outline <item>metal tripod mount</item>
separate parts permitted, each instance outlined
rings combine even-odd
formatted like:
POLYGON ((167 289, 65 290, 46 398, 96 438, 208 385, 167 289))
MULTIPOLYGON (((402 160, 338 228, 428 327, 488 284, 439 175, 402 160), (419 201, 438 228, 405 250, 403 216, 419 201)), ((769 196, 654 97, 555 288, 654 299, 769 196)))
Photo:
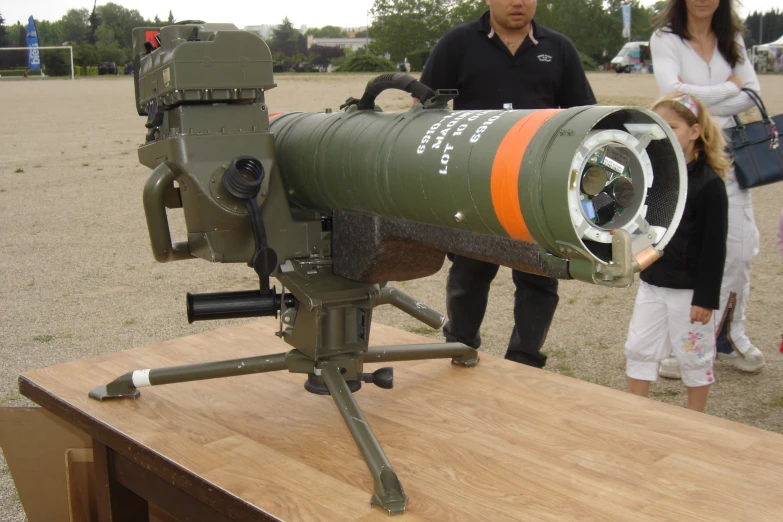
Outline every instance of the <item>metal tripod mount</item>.
MULTIPOLYGON (((477 351, 460 343, 432 344, 368 348, 373 306, 390 303, 434 328, 442 327, 444 316, 395 289, 376 283, 359 283, 333 273, 330 240, 331 217, 306 214, 303 222, 295 220, 278 172, 271 167, 270 133, 258 145, 262 160, 246 155, 236 155, 229 164, 220 166, 208 177, 207 190, 185 176, 177 177, 186 161, 175 140, 160 139, 141 147, 140 155, 157 163, 144 191, 145 213, 155 256, 162 261, 187 258, 208 250, 210 260, 232 261, 231 257, 210 250, 217 245, 240 249, 240 259, 251 253, 250 264, 259 277, 260 290, 196 295, 188 294, 188 321, 279 315, 281 323, 278 335, 294 348, 290 352, 239 359, 129 372, 89 393, 93 399, 137 398, 140 387, 284 370, 308 375, 304 388, 313 393, 331 395, 365 459, 375 483, 371 502, 394 514, 403 513, 408 498, 352 394, 368 381, 387 388, 393 385, 391 368, 364 375, 363 363, 450 357, 455 364, 474 367, 478 361, 477 351), (231 207, 229 221, 214 220, 209 227, 213 232, 189 233, 188 243, 172 243, 165 209, 195 205, 201 211, 190 214, 191 220, 213 217, 198 190, 231 207), (278 295, 268 279, 274 274, 285 290, 278 295), (169 163, 156 160, 163 156, 177 159, 169 163), (255 244, 254 251, 246 252, 245 245, 255 244), (310 254, 302 252, 305 243, 310 254)), ((209 149, 216 153, 226 154, 226 146, 209 149)), ((256 119, 265 114, 254 110, 256 119)))
MULTIPOLYGON (((439 328, 444 322, 443 315, 394 288, 353 282, 333 274, 330 258, 314 258, 302 260, 288 260, 282 264, 276 277, 291 294, 274 295, 269 301, 280 313, 281 328, 278 335, 294 348, 284 353, 231 360, 128 372, 104 386, 98 386, 88 394, 97 401, 112 398, 137 398, 141 387, 285 370, 309 375, 305 387, 311 392, 331 395, 366 462, 374 481, 374 492, 370 502, 385 509, 392 515, 402 514, 408 500, 402 486, 352 393, 360 389, 362 382, 373 382, 382 387, 392 387, 391 369, 381 369, 372 374, 363 373, 363 363, 450 358, 453 364, 474 367, 479 359, 477 351, 460 343, 368 347, 373 307, 383 304, 391 304, 433 328, 439 328)), ((189 319, 194 320, 193 296, 189 295, 189 319)))

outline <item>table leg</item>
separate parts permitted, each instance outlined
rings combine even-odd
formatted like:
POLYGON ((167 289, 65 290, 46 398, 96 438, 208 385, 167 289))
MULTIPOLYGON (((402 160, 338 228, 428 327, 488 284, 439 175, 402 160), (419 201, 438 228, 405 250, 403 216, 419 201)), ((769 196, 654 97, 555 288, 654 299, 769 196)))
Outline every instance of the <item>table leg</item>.
POLYGON ((120 484, 114 479, 113 464, 113 450, 93 438, 93 448, 96 482, 96 497, 99 522, 149 522, 149 509, 147 500, 120 484))

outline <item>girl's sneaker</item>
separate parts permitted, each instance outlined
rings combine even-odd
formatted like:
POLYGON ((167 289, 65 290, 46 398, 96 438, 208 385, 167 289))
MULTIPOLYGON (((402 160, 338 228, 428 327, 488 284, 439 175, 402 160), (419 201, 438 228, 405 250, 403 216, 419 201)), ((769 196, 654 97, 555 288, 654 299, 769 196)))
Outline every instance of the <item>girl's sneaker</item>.
POLYGON ((659 376, 670 379, 680 379, 682 378, 680 365, 675 357, 672 357, 662 360, 659 367, 659 376))
POLYGON ((750 349, 744 354, 744 357, 735 352, 729 353, 731 354, 718 353, 718 359, 727 362, 736 368, 741 371, 750 373, 759 371, 764 365, 765 361, 763 353, 756 347, 751 345, 750 349))

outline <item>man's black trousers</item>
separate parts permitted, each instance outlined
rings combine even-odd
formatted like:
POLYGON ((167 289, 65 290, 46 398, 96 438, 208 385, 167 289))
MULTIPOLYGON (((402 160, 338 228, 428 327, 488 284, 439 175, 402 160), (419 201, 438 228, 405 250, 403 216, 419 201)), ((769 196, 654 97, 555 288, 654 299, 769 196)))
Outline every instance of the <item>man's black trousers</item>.
MULTIPOLYGON (((559 282, 555 279, 513 270, 512 277, 516 288, 514 299, 514 326, 505 358, 517 362, 542 369, 548 359, 541 351, 559 300, 557 292, 559 282)), ((497 274, 499 266, 465 257, 449 255, 454 259, 448 275, 447 288, 447 307, 448 321, 442 330, 447 342, 460 342, 477 349, 481 345, 480 328, 486 311, 490 284, 497 274)))

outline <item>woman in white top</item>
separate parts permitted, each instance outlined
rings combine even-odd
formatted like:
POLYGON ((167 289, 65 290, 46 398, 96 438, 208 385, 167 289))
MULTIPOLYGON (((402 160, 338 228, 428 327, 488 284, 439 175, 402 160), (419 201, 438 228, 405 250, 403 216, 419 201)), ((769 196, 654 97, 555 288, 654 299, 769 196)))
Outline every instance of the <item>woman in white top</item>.
MULTIPOLYGON (((705 104, 719 126, 726 128, 734 125, 733 116, 755 106, 749 96, 740 89, 747 88, 760 92, 760 85, 747 54, 741 32, 743 27, 735 9, 734 0, 667 0, 666 6, 657 19, 659 27, 650 39, 655 77, 662 95, 672 92, 682 92, 696 97, 705 104)), ((751 261, 759 251, 759 235, 754 221, 750 191, 740 189, 731 170, 726 180, 726 187, 729 200, 729 226, 727 242, 727 254, 721 290, 717 346, 719 358, 728 361, 740 370, 751 372, 759 370, 764 364, 763 353, 751 343, 745 333, 745 311, 750 290, 751 261)), ((681 373, 675 358, 663 360, 659 375, 678 379, 681 373)))

